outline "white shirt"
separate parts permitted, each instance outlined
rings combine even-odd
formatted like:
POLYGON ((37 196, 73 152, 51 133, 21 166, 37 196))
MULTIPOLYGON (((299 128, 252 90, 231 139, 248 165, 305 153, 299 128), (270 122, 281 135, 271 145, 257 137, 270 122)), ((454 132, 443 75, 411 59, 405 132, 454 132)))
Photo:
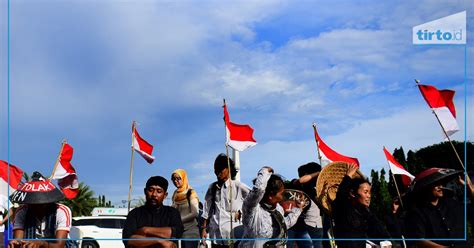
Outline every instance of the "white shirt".
MULTIPOLYGON (((247 248, 251 247, 258 248, 262 247, 268 241, 263 238, 272 238, 273 233, 272 218, 270 213, 259 204, 265 193, 265 189, 272 173, 269 172, 267 168, 262 168, 259 172, 254 186, 247 197, 244 202, 243 222, 244 226, 244 238, 249 239, 256 239, 254 240, 242 240, 239 246, 247 248)), ((292 208, 290 213, 284 217, 284 225, 288 229, 296 223, 302 211, 300 208, 292 208)), ((276 204, 276 209, 283 217, 284 215, 284 211, 280 204, 276 204)))
POLYGON ((317 228, 322 228, 322 219, 320 214, 320 210, 316 203, 312 200, 310 200, 311 202, 311 204, 309 208, 304 214, 304 220, 306 224, 312 227, 317 228))
MULTIPOLYGON (((72 219, 71 210, 66 206, 62 204, 57 203, 55 230, 64 230, 69 232, 70 230, 72 219)), ((22 229, 24 230, 26 214, 28 209, 28 205, 23 205, 17 210, 13 224, 13 230, 22 229)), ((42 220, 37 219, 37 228, 36 230, 37 238, 42 238, 55 237, 55 233, 53 234, 46 233, 46 217, 40 219, 42 220)))
MULTIPOLYGON (((232 181, 232 208, 230 205, 230 198, 229 185, 231 180, 227 180, 222 186, 223 187, 216 186, 214 203, 215 202, 215 213, 208 213, 211 209, 213 199, 212 192, 213 183, 211 184, 206 192, 202 217, 209 220, 208 228, 209 238, 212 239, 226 239, 230 238, 230 223, 231 217, 229 212, 232 210, 232 216, 233 220, 232 224, 234 229, 242 224, 241 220, 235 220, 235 214, 240 211, 242 214, 242 204, 248 193, 250 188, 239 181, 232 181)), ((225 245, 228 244, 228 240, 217 240, 212 243, 225 245)))

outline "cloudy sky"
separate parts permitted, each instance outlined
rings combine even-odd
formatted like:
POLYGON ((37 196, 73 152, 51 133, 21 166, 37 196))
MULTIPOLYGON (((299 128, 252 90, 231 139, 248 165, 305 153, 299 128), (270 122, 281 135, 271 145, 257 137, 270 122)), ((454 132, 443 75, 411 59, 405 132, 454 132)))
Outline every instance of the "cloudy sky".
POLYGON ((132 119, 138 121, 140 134, 155 146, 154 154, 157 158, 151 166, 137 155, 134 160, 134 199, 142 196, 142 189, 147 178, 153 175, 169 177, 173 169, 182 168, 188 171, 191 183, 202 197, 209 183, 214 180, 212 165, 217 154, 225 152, 222 98, 226 99, 231 118, 234 122, 252 124, 258 145, 241 153, 242 181, 248 184, 262 165, 270 165, 289 179, 295 177, 298 165, 318 160, 311 123, 316 121, 321 136, 327 144, 342 154, 359 158, 364 174, 387 167, 381 146, 393 151, 397 146, 415 150, 443 140, 440 127, 415 86, 414 79, 443 88, 456 90, 455 100, 461 131, 452 137, 456 140, 473 139, 472 115, 466 115, 466 107, 472 114, 473 102, 473 48, 468 38, 467 53, 465 46, 416 46, 412 44, 412 27, 433 20, 462 11, 467 10, 468 31, 473 32, 472 1, 400 1, 392 2, 370 1, 205 1, 118 1, 67 0, 10 1, 9 10, 6 0, 1 0, 1 144, 0 159, 9 161, 31 174, 35 169, 49 176, 64 138, 75 148, 73 163, 81 180, 87 184, 98 194, 104 194, 117 205, 127 198, 129 181, 131 130, 132 119), (10 16, 10 41, 8 61, 8 12, 10 16), (466 65, 468 77, 465 81, 465 54, 470 62, 466 65))

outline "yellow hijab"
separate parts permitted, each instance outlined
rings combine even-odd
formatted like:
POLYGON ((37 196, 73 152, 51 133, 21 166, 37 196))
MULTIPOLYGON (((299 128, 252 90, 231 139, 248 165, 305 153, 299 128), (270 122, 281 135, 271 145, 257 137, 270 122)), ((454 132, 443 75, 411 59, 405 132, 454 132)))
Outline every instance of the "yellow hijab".
POLYGON ((176 189, 173 195, 172 199, 173 203, 177 204, 178 205, 187 203, 187 194, 188 190, 191 190, 190 200, 194 198, 198 199, 197 193, 196 192, 189 184, 187 176, 186 171, 182 169, 177 169, 172 173, 171 178, 175 174, 179 175, 181 177, 182 185, 182 186, 176 189))

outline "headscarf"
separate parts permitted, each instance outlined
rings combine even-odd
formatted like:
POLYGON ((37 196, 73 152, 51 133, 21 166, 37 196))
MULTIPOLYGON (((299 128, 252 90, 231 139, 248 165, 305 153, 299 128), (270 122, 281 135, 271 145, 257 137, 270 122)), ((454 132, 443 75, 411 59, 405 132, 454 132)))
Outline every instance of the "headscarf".
POLYGON ((187 195, 189 190, 191 191, 189 199, 190 200, 194 198, 198 199, 197 193, 196 192, 189 184, 186 171, 182 169, 175 169, 177 170, 173 171, 171 178, 175 174, 179 175, 181 177, 182 185, 181 187, 176 189, 173 195, 172 199, 173 203, 178 205, 182 204, 187 203, 188 199, 187 195))

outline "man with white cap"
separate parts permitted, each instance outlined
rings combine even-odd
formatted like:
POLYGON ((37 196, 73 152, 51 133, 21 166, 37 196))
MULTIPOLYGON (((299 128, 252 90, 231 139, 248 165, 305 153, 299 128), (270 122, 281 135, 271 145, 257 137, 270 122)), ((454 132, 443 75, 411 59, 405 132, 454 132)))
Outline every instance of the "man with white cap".
POLYGON ((64 194, 49 180, 45 179, 39 172, 34 172, 31 181, 19 186, 18 190, 10 196, 10 200, 21 205, 16 212, 13 227, 13 234, 14 240, 9 241, 9 248, 21 247, 36 248, 62 248, 66 247, 66 243, 72 220, 71 211, 66 205, 56 203, 64 198, 64 194))

